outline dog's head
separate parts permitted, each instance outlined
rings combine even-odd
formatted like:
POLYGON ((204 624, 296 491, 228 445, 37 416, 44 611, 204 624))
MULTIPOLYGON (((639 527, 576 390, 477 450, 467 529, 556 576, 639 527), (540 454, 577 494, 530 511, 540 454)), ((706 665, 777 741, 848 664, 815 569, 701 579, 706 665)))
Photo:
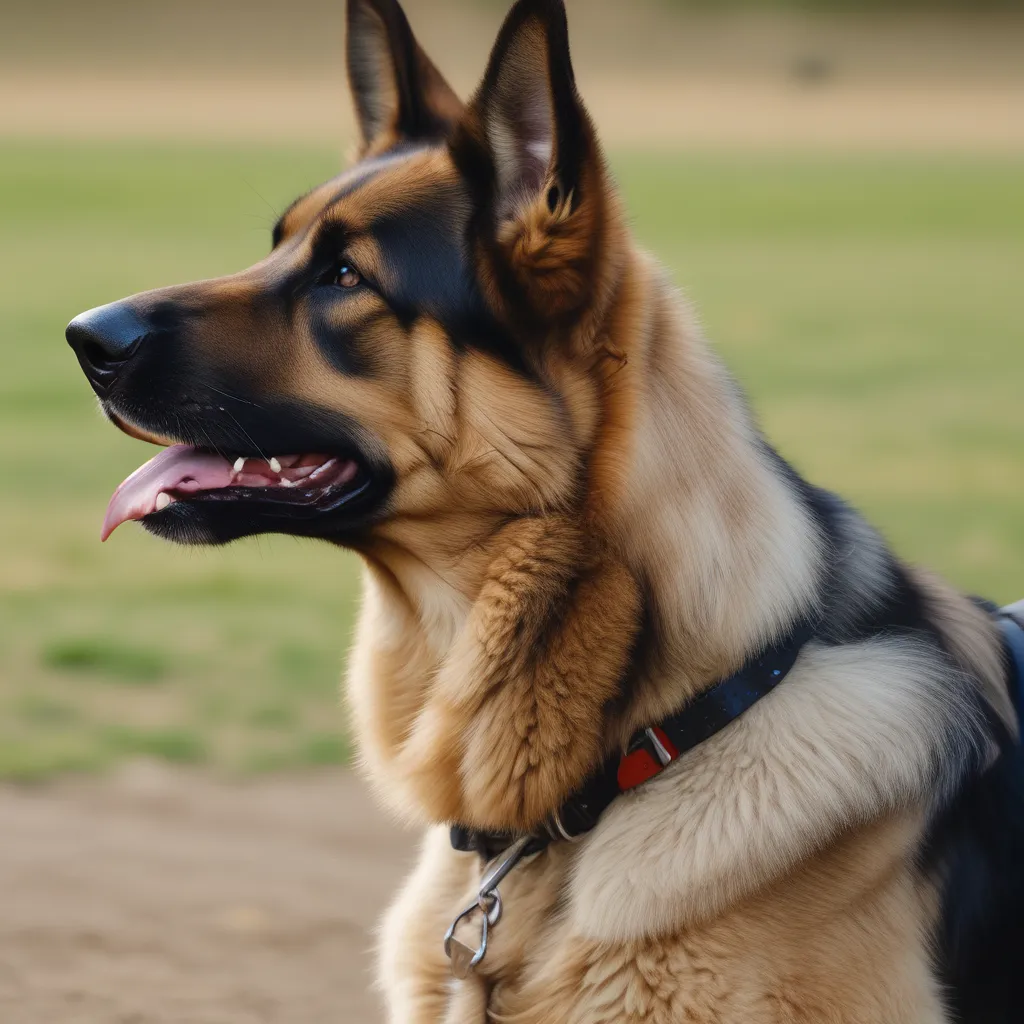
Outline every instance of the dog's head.
POLYGON ((575 88, 561 0, 519 0, 503 26, 478 93, 465 107, 418 45, 396 0, 348 0, 348 70, 363 138, 360 158, 349 170, 293 202, 274 227, 272 251, 263 261, 234 276, 148 292, 81 314, 66 334, 109 419, 131 434, 169 447, 121 485, 109 509, 103 535, 132 518, 159 536, 190 543, 216 543, 267 531, 320 537, 355 546, 399 541, 402 531, 425 529, 468 542, 491 522, 580 502, 599 416, 598 381, 610 354, 599 325, 615 291, 620 266, 614 205, 592 128, 575 88))

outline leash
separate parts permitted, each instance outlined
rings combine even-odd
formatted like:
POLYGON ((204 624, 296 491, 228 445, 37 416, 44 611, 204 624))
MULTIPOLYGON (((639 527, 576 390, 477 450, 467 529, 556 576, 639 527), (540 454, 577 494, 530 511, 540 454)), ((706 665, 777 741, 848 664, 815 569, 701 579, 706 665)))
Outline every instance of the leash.
POLYGON ((551 814, 537 833, 521 835, 473 830, 457 825, 451 828, 451 844, 458 851, 479 853, 487 862, 495 862, 482 881, 475 900, 455 918, 444 937, 444 948, 454 976, 464 980, 485 957, 490 933, 501 917, 502 904, 498 886, 521 860, 540 852, 554 841, 573 842, 594 828, 604 811, 619 796, 633 790, 660 774, 665 768, 739 718, 787 677, 807 642, 814 636, 816 620, 804 617, 783 638, 746 662, 739 670, 701 694, 675 714, 634 734, 622 756, 609 758, 561 807, 551 814), (465 946, 454 934, 459 923, 479 914, 481 935, 476 947, 465 946))

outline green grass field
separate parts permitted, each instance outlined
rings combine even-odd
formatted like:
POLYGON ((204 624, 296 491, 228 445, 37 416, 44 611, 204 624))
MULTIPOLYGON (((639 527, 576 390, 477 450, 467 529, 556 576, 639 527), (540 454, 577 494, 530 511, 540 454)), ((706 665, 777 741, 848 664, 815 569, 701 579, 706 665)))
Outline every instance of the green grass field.
MULTIPOLYGON (((115 146, 0 145, 0 776, 29 779, 64 770, 96 769, 139 754, 241 772, 336 762, 348 756, 336 687, 350 633, 358 580, 356 562, 327 548, 275 537, 212 552, 172 549, 128 526, 101 548, 98 528, 110 490, 149 453, 102 421, 62 336, 65 323, 78 311, 141 289, 236 270, 265 254, 275 211, 337 167, 331 151, 115 146)), ((615 161, 639 234, 684 285, 753 401, 771 438, 811 478, 840 490, 870 513, 903 555, 941 568, 959 585, 1006 601, 1024 593, 1024 162, 912 158, 789 159, 703 156, 615 161)))

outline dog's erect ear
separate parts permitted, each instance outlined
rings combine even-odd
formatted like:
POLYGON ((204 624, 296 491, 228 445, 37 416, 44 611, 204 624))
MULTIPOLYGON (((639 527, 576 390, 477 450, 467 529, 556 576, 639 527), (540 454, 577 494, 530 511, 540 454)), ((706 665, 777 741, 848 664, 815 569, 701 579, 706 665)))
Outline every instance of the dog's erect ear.
POLYGON ((347 0, 347 51, 348 73, 363 141, 363 151, 383 151, 401 141, 444 137, 462 114, 463 104, 416 41, 404 12, 397 0, 347 0))
POLYGON ((451 140, 453 157, 476 196, 478 255, 486 266, 485 288, 491 300, 511 315, 526 308, 535 311, 534 324, 580 313, 601 285, 595 270, 600 263, 608 202, 604 167, 590 119, 578 94, 570 54, 566 14, 563 0, 519 0, 507 17, 493 49, 483 82, 451 140))
POLYGON ((570 54, 566 15, 563 0, 520 0, 509 13, 491 54, 483 82, 473 104, 488 143, 494 166, 497 217, 509 219, 518 207, 530 203, 544 187, 550 207, 572 198, 580 178, 580 165, 585 156, 588 133, 585 112, 577 92, 570 54))

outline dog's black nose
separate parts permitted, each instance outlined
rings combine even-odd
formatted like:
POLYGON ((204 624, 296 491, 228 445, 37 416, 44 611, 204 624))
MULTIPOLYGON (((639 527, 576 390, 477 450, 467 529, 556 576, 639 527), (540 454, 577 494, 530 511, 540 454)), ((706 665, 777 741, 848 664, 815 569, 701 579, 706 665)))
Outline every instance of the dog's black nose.
POLYGON ((126 303, 116 302, 81 313, 66 327, 66 339, 76 354, 82 368, 90 382, 97 391, 104 392, 111 386, 125 365, 137 351, 148 332, 147 324, 126 303))

